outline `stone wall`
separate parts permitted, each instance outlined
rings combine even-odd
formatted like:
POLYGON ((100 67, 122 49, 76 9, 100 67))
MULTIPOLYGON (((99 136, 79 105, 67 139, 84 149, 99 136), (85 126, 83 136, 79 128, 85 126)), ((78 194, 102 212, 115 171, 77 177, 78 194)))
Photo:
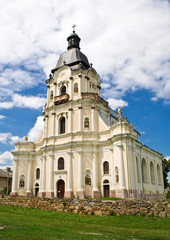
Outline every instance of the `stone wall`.
POLYGON ((107 215, 128 215, 149 216, 162 217, 166 217, 170 218, 170 202, 166 201, 155 201, 133 200, 121 200, 113 201, 109 200, 105 201, 93 200, 83 200, 71 199, 67 200, 49 199, 45 199, 29 197, 13 196, 0 196, 0 204, 7 205, 20 206, 24 208, 33 208, 45 210, 59 211, 68 212, 72 212, 77 214, 100 215, 98 216, 107 215))

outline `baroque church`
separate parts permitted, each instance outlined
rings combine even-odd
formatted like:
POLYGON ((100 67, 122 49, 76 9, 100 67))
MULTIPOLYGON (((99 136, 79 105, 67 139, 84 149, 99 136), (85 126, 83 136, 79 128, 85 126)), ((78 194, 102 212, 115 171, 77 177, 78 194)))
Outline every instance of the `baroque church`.
POLYGON ((146 199, 160 199, 164 197, 164 190, 162 166, 162 155, 146 146, 139 141, 140 134, 135 130, 133 125, 122 114, 122 110, 119 106, 118 113, 114 111, 108 106, 108 102, 101 97, 101 80, 99 75, 89 62, 87 58, 80 50, 80 39, 73 29, 72 34, 67 38, 68 44, 67 51, 63 52, 60 56, 56 66, 51 72, 48 80, 46 80, 47 88, 47 102, 43 109, 44 122, 44 126, 39 138, 34 142, 30 142, 26 136, 24 142, 16 142, 13 154, 14 158, 12 190, 11 195, 33 196, 51 198, 77 198, 82 199, 86 198, 111 197, 146 199))

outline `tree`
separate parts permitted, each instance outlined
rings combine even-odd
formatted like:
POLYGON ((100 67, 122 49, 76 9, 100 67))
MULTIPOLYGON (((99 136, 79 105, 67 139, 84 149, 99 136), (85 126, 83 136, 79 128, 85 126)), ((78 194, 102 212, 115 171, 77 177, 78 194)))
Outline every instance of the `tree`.
POLYGON ((168 178, 167 180, 168 174, 168 173, 170 170, 170 159, 168 160, 164 158, 162 162, 163 173, 164 185, 165 190, 167 188, 169 184, 168 183, 168 178))

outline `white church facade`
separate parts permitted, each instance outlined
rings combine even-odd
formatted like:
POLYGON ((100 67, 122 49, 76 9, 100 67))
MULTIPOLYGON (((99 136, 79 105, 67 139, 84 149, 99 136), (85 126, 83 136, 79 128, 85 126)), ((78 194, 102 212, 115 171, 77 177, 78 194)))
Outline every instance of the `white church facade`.
POLYGON ((30 143, 28 138, 23 142, 16 142, 13 154, 14 158, 12 190, 11 195, 34 196, 52 198, 79 198, 114 197, 131 198, 160 199, 164 197, 164 191, 162 167, 162 155, 146 146, 139 141, 140 134, 135 130, 133 126, 126 118, 122 116, 122 110, 120 107, 117 113, 108 106, 108 102, 101 98, 101 81, 99 76, 93 67, 89 63, 87 57, 81 52, 79 47, 80 39, 78 35, 74 32, 67 38, 68 44, 67 51, 61 54, 57 64, 52 73, 47 81, 47 102, 44 108, 43 114, 44 118, 44 127, 37 141, 30 143))

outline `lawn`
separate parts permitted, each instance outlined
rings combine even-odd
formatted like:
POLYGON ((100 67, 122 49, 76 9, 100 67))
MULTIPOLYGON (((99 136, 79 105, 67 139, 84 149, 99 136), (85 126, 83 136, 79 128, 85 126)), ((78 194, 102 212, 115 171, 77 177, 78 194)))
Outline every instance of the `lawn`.
POLYGON ((0 239, 3 240, 43 240, 50 239, 48 240, 61 239, 78 239, 82 240, 93 239, 100 239, 104 240, 109 239, 115 240, 124 239, 132 240, 143 239, 147 239, 168 240, 170 236, 170 219, 166 219, 150 217, 126 216, 107 216, 99 217, 101 216, 78 215, 70 213, 57 212, 53 211, 46 211, 35 209, 26 209, 19 207, 0 205, 0 239))

